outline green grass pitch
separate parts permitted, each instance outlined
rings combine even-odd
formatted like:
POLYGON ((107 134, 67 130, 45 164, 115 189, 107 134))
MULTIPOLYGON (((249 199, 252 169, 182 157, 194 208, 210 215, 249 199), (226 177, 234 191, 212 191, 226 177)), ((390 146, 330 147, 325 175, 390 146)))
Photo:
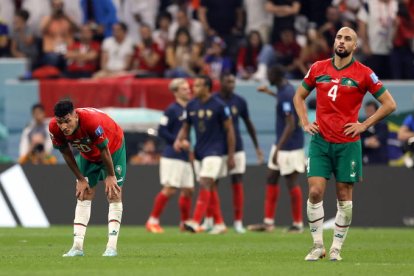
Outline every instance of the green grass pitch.
MULTIPOLYGON (((244 235, 235 234, 231 228, 227 234, 216 236, 205 234, 194 234, 180 233, 176 227, 166 228, 166 233, 157 235, 147 233, 143 227, 122 227, 118 247, 118 257, 112 258, 101 257, 106 245, 106 226, 94 226, 88 227, 85 243, 85 257, 65 258, 61 257, 72 245, 72 226, 55 226, 48 229, 0 228, 0 275, 159 275, 329 275, 414 275, 414 229, 373 229, 351 228, 342 252, 343 262, 331 262, 326 259, 315 262, 305 262, 303 259, 312 244, 309 232, 301 234, 288 234, 279 229, 272 233, 248 233, 244 235)), ((325 231, 324 236, 326 245, 328 250, 332 240, 332 231, 325 231)))

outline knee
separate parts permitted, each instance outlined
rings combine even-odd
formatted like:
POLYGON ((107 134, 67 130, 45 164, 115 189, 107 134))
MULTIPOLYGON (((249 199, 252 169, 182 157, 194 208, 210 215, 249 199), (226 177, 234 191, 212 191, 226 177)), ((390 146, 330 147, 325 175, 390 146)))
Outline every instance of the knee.
POLYGON ((233 174, 235 175, 231 175, 231 180, 233 184, 240 183, 242 182, 242 174, 233 174))
POLYGON ((270 171, 268 174, 267 179, 267 183, 270 184, 277 185, 278 179, 279 176, 277 172, 273 171, 270 171))
POLYGON ((169 197, 173 196, 176 192, 176 189, 171 187, 166 187, 164 188, 163 188, 162 192, 165 196, 169 197))
POLYGON ((309 199, 311 203, 317 203, 321 201, 322 201, 323 197, 323 190, 321 188, 317 187, 310 187, 309 192, 309 199))
POLYGON ((181 194, 183 196, 187 197, 191 197, 193 195, 194 189, 190 188, 184 188, 186 189, 182 189, 181 194))

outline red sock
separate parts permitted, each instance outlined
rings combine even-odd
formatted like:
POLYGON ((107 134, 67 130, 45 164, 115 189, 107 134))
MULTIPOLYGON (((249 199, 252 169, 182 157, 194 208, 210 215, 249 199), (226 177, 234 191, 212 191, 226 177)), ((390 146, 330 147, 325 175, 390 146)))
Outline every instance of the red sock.
POLYGON ((214 214, 214 210, 215 206, 214 205, 215 203, 212 195, 210 198, 209 204, 208 202, 208 206, 207 208, 205 217, 208 218, 213 218, 214 214))
POLYGON ((210 203, 212 207, 213 211, 213 216, 215 225, 216 224, 222 224, 224 221, 222 214, 221 209, 220 199, 218 193, 217 188, 213 188, 211 195, 210 203))
POLYGON ((297 185, 290 190, 291 204, 291 208, 292 212, 293 222, 302 222, 302 205, 303 207, 302 200, 302 194, 301 187, 297 185))
POLYGON ((265 219, 271 219, 273 220, 275 215, 277 203, 278 198, 280 189, 278 184, 267 184, 266 187, 265 207, 265 219))
POLYGON ((181 221, 183 222, 189 219, 190 215, 191 205, 192 198, 189 196, 180 195, 179 200, 179 205, 181 221))
POLYGON ((157 218, 157 220, 160 216, 169 198, 164 194, 161 192, 159 192, 156 197, 155 199, 153 208, 151 213, 151 217, 157 218))
POLYGON ((241 183, 234 183, 232 184, 233 196, 233 201, 234 219, 235 221, 239 221, 242 220, 243 216, 244 193, 243 184, 241 183))
POLYGON ((194 212, 193 216, 193 220, 194 220, 198 223, 200 223, 203 218, 205 214, 210 200, 211 192, 210 190, 205 188, 201 187, 199 193, 194 212))

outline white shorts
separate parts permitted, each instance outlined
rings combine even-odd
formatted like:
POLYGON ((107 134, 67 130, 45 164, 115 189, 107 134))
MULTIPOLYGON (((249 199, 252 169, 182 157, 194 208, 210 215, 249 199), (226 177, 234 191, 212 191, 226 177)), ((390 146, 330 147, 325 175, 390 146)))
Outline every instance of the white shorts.
POLYGON ((192 168, 190 163, 182 160, 162 157, 160 159, 160 181, 162 185, 167 187, 184 188, 190 188, 194 187, 194 177, 192 168))
POLYGON ((278 165, 274 164, 273 160, 273 156, 276 150, 276 145, 273 145, 271 149, 267 165, 269 169, 274 170, 278 170, 282 176, 291 174, 295 172, 301 173, 305 172, 305 167, 306 161, 305 154, 303 149, 291 150, 285 151, 287 150, 279 151, 278 154, 278 165))
POLYGON ((199 181, 201 177, 206 178, 211 178, 215 180, 226 176, 227 174, 227 168, 225 160, 225 158, 221 156, 208 156, 201 160, 202 161, 196 160, 194 162, 194 168, 197 179, 199 181))
MULTIPOLYGON (((246 170, 246 153, 243 151, 239 151, 234 154, 235 167, 228 173, 229 175, 240 174, 244 174, 246 170)), ((228 156, 226 155, 224 158, 225 166, 227 166, 227 160, 228 156)))

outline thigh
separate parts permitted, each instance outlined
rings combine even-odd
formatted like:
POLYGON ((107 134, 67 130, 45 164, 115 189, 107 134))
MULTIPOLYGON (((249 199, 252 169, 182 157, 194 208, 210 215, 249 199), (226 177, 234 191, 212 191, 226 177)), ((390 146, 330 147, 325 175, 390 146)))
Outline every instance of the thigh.
POLYGON ((246 155, 244 151, 238 151, 240 152, 236 152, 234 156, 235 166, 229 173, 230 175, 239 174, 244 174, 246 170, 246 155))
POLYGON ((307 177, 321 177, 329 179, 333 170, 331 158, 330 153, 330 143, 326 142, 320 135, 316 134, 312 137, 309 149, 309 156, 307 160, 307 177))
POLYGON ((278 165, 273 162, 273 156, 276 150, 276 145, 272 145, 269 155, 267 165, 268 169, 273 170, 279 171, 280 169, 278 165))
POLYGON ((88 181, 90 187, 95 187, 97 183, 99 180, 103 164, 99 163, 93 163, 87 160, 81 155, 80 154, 76 156, 76 160, 78 167, 81 172, 83 176, 87 177, 88 181))
POLYGON ((222 171, 223 161, 223 157, 219 156, 209 156, 204 158, 201 162, 201 166, 199 176, 201 178, 210 178, 214 180, 216 180, 219 178, 222 171))
POLYGON ((352 183, 358 182, 362 180, 362 153, 361 144, 362 143, 359 141, 349 143, 341 144, 335 144, 335 165, 334 172, 337 182, 352 183))
POLYGON ((305 157, 304 150, 302 149, 296 149, 298 150, 283 151, 279 151, 278 156, 278 163, 280 170, 280 174, 283 176, 289 175, 296 172, 301 173, 305 172, 305 157))

